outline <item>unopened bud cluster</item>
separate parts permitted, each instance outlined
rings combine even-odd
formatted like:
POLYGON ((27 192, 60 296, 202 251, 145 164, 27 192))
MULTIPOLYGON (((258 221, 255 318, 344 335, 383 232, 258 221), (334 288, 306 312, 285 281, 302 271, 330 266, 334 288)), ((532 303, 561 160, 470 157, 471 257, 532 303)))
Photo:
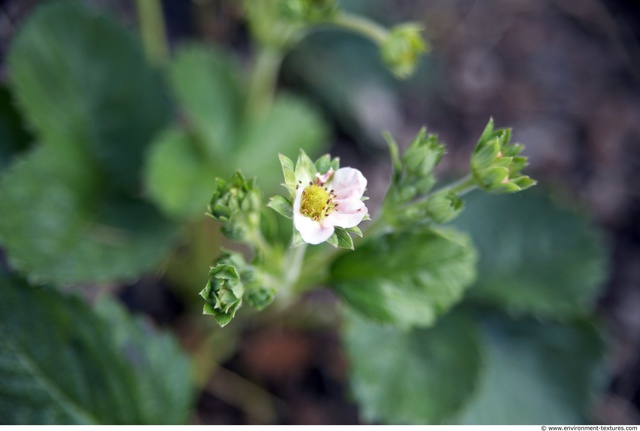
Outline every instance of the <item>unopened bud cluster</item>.
POLYGON ((261 201, 260 194, 255 183, 255 178, 247 181, 241 173, 237 172, 229 181, 217 178, 213 195, 209 204, 207 215, 215 220, 223 223, 222 231, 228 238, 238 240, 244 239, 249 231, 257 228, 260 219, 261 201))
POLYGON ((536 181, 527 176, 521 174, 521 170, 527 166, 527 157, 518 156, 525 146, 518 144, 510 144, 511 129, 494 129, 493 121, 490 120, 476 146, 471 158, 471 165, 472 173, 479 187, 488 192, 501 194, 517 192, 528 188, 536 184, 536 181))
POLYGON ((230 322, 245 299, 254 309, 261 310, 270 304, 275 296, 275 290, 261 286, 261 281, 257 270, 246 262, 241 254, 232 252, 225 252, 210 269, 208 282, 200 294, 206 300, 203 310, 204 314, 213 315, 219 326, 224 326, 230 322))
POLYGON ((428 46, 422 35, 422 27, 412 23, 408 23, 391 28, 387 37, 380 46, 382 59, 390 70, 399 78, 407 78, 413 74, 416 68, 421 55, 428 50, 428 46))

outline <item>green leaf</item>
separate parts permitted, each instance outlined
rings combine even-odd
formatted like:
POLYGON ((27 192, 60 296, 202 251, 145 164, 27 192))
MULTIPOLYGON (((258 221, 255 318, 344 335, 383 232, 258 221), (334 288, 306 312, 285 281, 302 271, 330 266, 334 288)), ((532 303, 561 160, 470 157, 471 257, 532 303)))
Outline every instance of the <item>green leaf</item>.
POLYGON ((274 195, 271 199, 267 205, 267 206, 271 208, 277 212, 281 215, 289 219, 293 219, 293 210, 292 203, 285 198, 279 195, 274 195))
POLYGON ((30 134, 26 131, 20 114, 15 107, 13 98, 5 86, 0 86, 0 171, 8 165, 16 155, 28 148, 32 141, 30 134))
POLYGON ((480 251, 480 258, 478 282, 470 292, 474 299, 502 307, 511 313, 526 314, 547 318, 565 320, 590 313, 605 276, 605 262, 606 256, 601 237, 595 227, 584 217, 560 207, 541 193, 529 191, 519 196, 499 196, 473 195, 467 202, 467 209, 454 224, 471 234, 480 251))
POLYGON ((42 141, 61 150, 82 154, 99 164, 100 168, 108 174, 108 186, 125 189, 131 193, 137 192, 147 145, 153 137, 169 120, 171 111, 158 74, 144 62, 144 56, 135 39, 117 23, 104 15, 84 7, 81 2, 71 1, 47 2, 36 10, 13 42, 8 58, 9 78, 20 106, 42 141))
POLYGON ((3 383, 0 392, 0 416, 5 424, 178 424, 186 422, 191 400, 191 390, 187 358, 168 335, 158 335, 134 322, 115 304, 110 302, 100 307, 101 318, 97 316, 77 297, 65 296, 53 289, 35 289, 4 276, 0 281, 0 379, 3 383))
POLYGON ((343 342, 351 367, 351 386, 354 397, 360 406, 363 417, 368 421, 398 424, 425 424, 442 423, 461 408, 471 395, 478 379, 481 357, 479 335, 473 323, 456 313, 445 316, 434 326, 428 329, 416 329, 405 331, 388 326, 381 326, 350 313, 343 328, 343 342))
POLYGON ((282 182, 279 172, 279 162, 275 155, 279 153, 290 156, 296 154, 302 149, 310 153, 315 153, 327 139, 327 129, 322 119, 314 108, 301 100, 292 96, 281 96, 275 99, 271 112, 266 118, 253 121, 245 126, 244 133, 239 141, 236 156, 236 165, 250 177, 257 176, 260 180, 261 188, 268 194, 276 193, 278 184, 282 182))
POLYGON ((216 178, 216 171, 202 161, 205 157, 202 150, 197 147, 193 139, 182 130, 175 128, 170 128, 158 137, 150 151, 146 173, 146 182, 149 193, 154 202, 167 214, 177 219, 191 219, 202 216, 206 210, 216 178))
POLYGON ((0 182, 0 239, 7 252, 11 264, 28 275, 33 282, 53 282, 61 285, 118 281, 135 279, 141 274, 152 269, 168 252, 177 238, 177 227, 162 217, 155 208, 145 202, 119 198, 100 194, 99 184, 90 167, 80 159, 65 157, 53 146, 41 146, 13 165, 5 174, 0 182))
POLYGON ((331 268, 331 282, 336 292, 354 309, 372 319, 404 327, 417 326, 428 326, 434 323, 435 319, 460 300, 464 291, 475 279, 476 253, 468 237, 452 229, 427 230, 388 234, 371 240, 361 245, 353 252, 344 254, 338 258, 331 268))
MULTIPOLYGON (((455 422, 476 425, 489 424, 494 425, 571 424, 592 423, 584 416, 596 391, 600 389, 603 353, 601 337, 589 322, 568 325, 542 324, 532 319, 518 321, 496 316, 484 316, 483 335, 484 369, 472 400, 458 416, 455 422)), ((455 378, 455 373, 451 373, 449 378, 455 378)))
MULTIPOLYGON (((241 113, 243 99, 238 81, 239 71, 235 64, 219 50, 209 46, 203 46, 194 44, 178 50, 169 72, 174 94, 184 110, 188 119, 200 138, 203 140, 207 158, 213 161, 219 158, 229 157, 233 150, 237 126, 241 113)), ((228 172, 219 172, 218 175, 225 176, 235 170, 236 166, 230 166, 228 172)))
POLYGON ((133 319, 115 300, 105 297, 98 302, 96 310, 109 329, 110 336, 120 355, 127 360, 127 365, 137 381, 131 387, 145 423, 184 424, 188 419, 194 394, 191 386, 190 367, 189 359, 180 348, 178 342, 169 333, 158 333, 143 319, 133 319))

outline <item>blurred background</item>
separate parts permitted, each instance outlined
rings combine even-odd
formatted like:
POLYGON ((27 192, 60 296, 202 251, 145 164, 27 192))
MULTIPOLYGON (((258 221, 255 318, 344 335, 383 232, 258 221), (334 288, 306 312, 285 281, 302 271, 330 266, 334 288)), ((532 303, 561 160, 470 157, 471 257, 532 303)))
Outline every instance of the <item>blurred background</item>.
MULTIPOLYGON (((589 422, 612 423, 640 423, 640 133, 640 4, 632 0, 341 0, 344 9, 370 17, 385 26, 406 21, 421 22, 431 49, 411 79, 397 81, 381 63, 376 47, 362 37, 339 30, 317 29, 286 56, 278 80, 279 88, 296 94, 318 107, 329 129, 328 150, 346 166, 358 167, 367 175, 373 209, 380 202, 388 185, 391 168, 381 130, 389 130, 404 147, 424 124, 446 143, 448 152, 438 169, 443 178, 466 174, 469 154, 490 116, 498 127, 513 127, 513 140, 524 143, 531 164, 526 173, 539 180, 539 185, 556 205, 579 212, 603 242, 604 271, 595 282, 597 312, 610 341, 603 392, 589 405, 589 422)), ((206 279, 206 266, 220 240, 215 225, 207 221, 189 227, 200 243, 181 254, 178 249, 172 263, 134 283, 108 286, 134 311, 148 315, 157 325, 176 331, 183 346, 193 355, 201 388, 192 422, 208 424, 280 423, 299 424, 356 424, 361 420, 346 383, 348 365, 336 330, 328 324, 336 313, 333 294, 323 289, 309 294, 295 312, 270 315, 219 331, 201 315, 197 294, 206 279)), ((216 0, 163 0, 163 10, 171 47, 195 40, 220 47, 236 58, 242 67, 248 67, 255 49, 237 1, 216 0)), ((24 0, 0 0, 0 79, 7 80, 5 56, 12 39, 35 6, 46 1, 24 0)), ((127 0, 93 0, 85 2, 116 15, 121 22, 135 30, 137 21, 135 3, 127 0)), ((565 236, 566 221, 550 217, 545 224, 554 237, 565 236)), ((537 209, 519 213, 521 228, 536 224, 537 209)))

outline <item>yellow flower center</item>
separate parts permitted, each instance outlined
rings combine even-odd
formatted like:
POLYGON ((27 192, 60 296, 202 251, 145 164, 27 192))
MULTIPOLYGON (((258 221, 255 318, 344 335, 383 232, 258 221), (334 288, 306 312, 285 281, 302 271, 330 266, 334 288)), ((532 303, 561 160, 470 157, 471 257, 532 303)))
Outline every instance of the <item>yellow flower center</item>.
POLYGON ((304 215, 311 218, 316 221, 322 220, 327 215, 335 208, 333 201, 333 191, 330 192, 321 186, 316 184, 311 184, 303 190, 301 199, 300 212, 304 215))

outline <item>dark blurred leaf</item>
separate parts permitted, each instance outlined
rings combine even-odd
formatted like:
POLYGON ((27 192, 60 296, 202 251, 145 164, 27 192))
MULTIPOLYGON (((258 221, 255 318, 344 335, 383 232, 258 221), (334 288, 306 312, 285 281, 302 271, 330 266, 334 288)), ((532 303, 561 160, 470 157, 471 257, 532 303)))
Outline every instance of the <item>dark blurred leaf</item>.
POLYGON ((49 2, 38 8, 14 40, 8 58, 9 76, 17 101, 44 143, 65 151, 82 152, 97 162, 109 177, 109 184, 135 192, 139 183, 145 150, 152 137, 166 124, 170 117, 169 105, 158 75, 146 63, 137 42, 119 25, 105 16, 84 7, 81 2, 73 1, 49 2))
POLYGON ((0 85, 0 171, 10 163, 14 156, 28 148, 32 141, 30 134, 25 130, 22 118, 15 108, 13 99, 6 87, 0 85))
POLYGON ((176 218, 192 218, 204 215, 215 185, 215 178, 220 175, 220 171, 216 171, 206 160, 206 156, 201 149, 196 146, 193 138, 180 129, 172 128, 159 136, 151 150, 147 166, 146 183, 152 198, 166 214, 176 218))
POLYGON ((484 319, 483 350, 485 354, 483 358, 484 369, 472 400, 459 416, 457 422, 476 425, 565 424, 591 423, 584 416, 598 387, 603 355, 603 347, 601 339, 594 327, 588 323, 566 325, 538 323, 532 319, 516 321, 503 317, 493 316, 484 319))
POLYGON ((454 313, 441 318, 436 325, 428 329, 416 329, 405 331, 392 327, 379 325, 352 314, 348 314, 343 333, 343 340, 351 367, 351 385, 354 397, 358 402, 367 421, 400 424, 430 424, 443 422, 460 409, 473 393, 480 369, 481 351, 479 336, 473 323, 460 315, 454 313))
POLYGON ((432 325, 436 318, 460 300, 464 291, 474 280, 475 275, 476 253, 468 237, 452 229, 442 229, 388 234, 357 246, 355 251, 342 255, 331 268, 331 279, 335 290, 350 305, 359 312, 377 321, 391 323, 403 327, 432 325))
POLYGON ((145 321, 131 318, 125 309, 113 300, 105 296, 98 304, 96 310, 109 328, 109 334, 118 352, 126 361, 135 377, 136 383, 129 389, 132 391, 145 422, 167 424, 172 423, 183 424, 187 421, 191 406, 193 391, 191 386, 190 365, 188 357, 183 353, 175 339, 169 333, 156 333, 145 321))
MULTIPOLYGON (((243 98, 240 91, 238 75, 240 75, 237 67, 222 53, 209 46, 192 45, 179 50, 170 68, 170 76, 174 94, 182 107, 195 132, 202 141, 203 157, 215 166, 226 168, 225 164, 233 150, 235 137, 240 118, 243 98)), ((229 172, 220 172, 225 178, 229 172)), ((228 167, 230 172, 234 172, 234 167, 228 167)))
POLYGON ((594 227, 583 217, 558 207, 539 192, 528 191, 514 196, 497 196, 477 195, 468 200, 466 211, 455 224, 471 234, 480 251, 478 284, 469 292, 477 299, 503 307, 510 312, 527 313, 546 318, 565 319, 588 314, 605 274, 605 255, 601 239, 594 227))
POLYGON ((302 100, 290 95, 276 97, 270 113, 266 118, 250 122, 245 127, 238 143, 236 155, 236 164, 247 177, 257 176, 262 189, 269 193, 280 190, 279 185, 283 182, 278 152, 291 158, 297 155, 301 148, 310 154, 316 154, 327 138, 327 129, 323 120, 314 108, 302 100))
POLYGON ((117 304, 109 302, 100 307, 103 320, 93 314, 86 304, 76 297, 67 297, 52 289, 36 289, 5 277, 0 278, 0 379, 0 417, 3 424, 172 424, 184 423, 187 417, 191 394, 187 359, 169 335, 157 335, 131 320, 117 304))
POLYGON ((168 251, 177 237, 177 227, 163 218, 154 207, 141 201, 110 198, 100 193, 100 187, 89 166, 80 158, 63 157, 54 146, 41 146, 7 170, 0 184, 0 240, 6 249, 10 262, 36 282, 53 282, 59 284, 70 284, 92 282, 104 282, 132 279, 153 268, 168 251))

